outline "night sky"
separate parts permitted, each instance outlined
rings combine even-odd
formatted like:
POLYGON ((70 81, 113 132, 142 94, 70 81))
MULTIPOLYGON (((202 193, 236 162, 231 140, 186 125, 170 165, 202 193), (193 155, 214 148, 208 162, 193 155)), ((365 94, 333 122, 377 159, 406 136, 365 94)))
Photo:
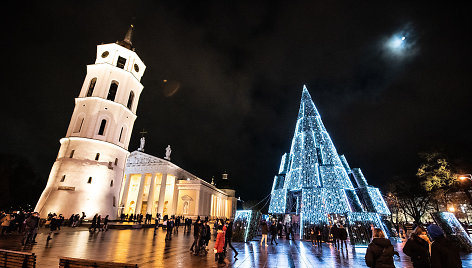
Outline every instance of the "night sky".
MULTIPOLYGON (((129 151, 137 150, 142 129, 147 130, 145 152, 163 158, 168 144, 172 147, 172 162, 203 179, 219 178, 226 170, 243 200, 261 199, 269 193, 283 153, 289 152, 299 107, 302 87, 305 83, 339 154, 345 154, 351 167, 360 167, 370 184, 381 188, 395 177, 415 174, 418 164, 418 152, 439 150, 447 154, 462 172, 472 173, 472 126, 471 17, 466 6, 444 2, 440 4, 393 1, 269 1, 265 2, 218 1, 202 3, 198 1, 169 1, 165 4, 154 1, 38 1, 32 2, 14 1, 2 17, 2 48, 3 54, 1 154, 26 158, 45 184, 60 145, 58 140, 65 135, 73 108, 86 74, 86 65, 95 63, 96 45, 122 40, 130 24, 135 24, 133 42, 137 53, 147 66, 142 81, 144 88, 139 103, 129 151), (385 48, 386 41, 395 34, 406 35, 406 47, 400 54, 385 48)), ((44 188, 38 187, 38 196, 44 188)))

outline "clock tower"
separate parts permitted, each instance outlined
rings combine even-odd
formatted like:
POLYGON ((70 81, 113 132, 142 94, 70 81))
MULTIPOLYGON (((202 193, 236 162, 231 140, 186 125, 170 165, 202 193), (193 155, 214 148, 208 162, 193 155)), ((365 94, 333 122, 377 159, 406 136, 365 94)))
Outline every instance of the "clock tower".
POLYGON ((146 67, 136 53, 132 43, 133 26, 131 26, 123 40, 115 43, 98 45, 95 63, 87 66, 87 72, 79 95, 75 100, 75 106, 66 135, 59 141, 61 145, 56 160, 53 165, 45 188, 36 206, 35 210, 45 217, 49 212, 63 215, 68 218, 71 214, 80 214, 84 212, 87 218, 91 218, 97 213, 103 217, 107 215, 112 219, 117 218, 119 198, 126 160, 129 154, 128 147, 135 119, 138 102, 143 86, 140 81, 146 67))

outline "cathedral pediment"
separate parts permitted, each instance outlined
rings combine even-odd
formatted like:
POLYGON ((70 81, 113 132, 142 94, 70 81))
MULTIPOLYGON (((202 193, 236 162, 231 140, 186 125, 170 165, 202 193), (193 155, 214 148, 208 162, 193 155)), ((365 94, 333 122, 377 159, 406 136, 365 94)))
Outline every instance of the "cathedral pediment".
POLYGON ((138 166, 143 165, 162 164, 168 164, 168 161, 166 161, 157 157, 150 155, 137 151, 133 151, 130 155, 127 160, 127 166, 138 166))

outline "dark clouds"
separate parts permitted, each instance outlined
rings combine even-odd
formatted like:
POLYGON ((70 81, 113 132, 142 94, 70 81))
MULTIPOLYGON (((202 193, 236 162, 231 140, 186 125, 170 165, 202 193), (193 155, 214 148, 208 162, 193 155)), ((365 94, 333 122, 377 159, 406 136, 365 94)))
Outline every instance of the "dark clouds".
POLYGON ((393 176, 415 172, 418 151, 440 148, 471 169, 470 101, 471 97, 470 59, 470 19, 463 8, 459 6, 413 4, 409 2, 344 2, 317 3, 310 1, 272 1, 252 3, 197 2, 193 1, 161 3, 154 1, 83 1, 72 3, 34 3, 13 7, 3 19, 4 31, 2 42, 5 62, 2 111, 4 126, 1 136, 3 143, 1 152, 28 157, 45 180, 59 148, 58 140, 65 134, 76 97, 85 77, 85 65, 94 63, 96 45, 122 39, 130 23, 135 23, 134 46, 147 67, 143 78, 144 90, 140 100, 130 150, 138 147, 140 130, 147 129, 146 152, 163 158, 167 144, 171 144, 173 161, 194 174, 208 180, 226 170, 235 182, 239 194, 245 199, 257 199, 268 193, 282 154, 289 150, 303 84, 307 86, 339 153, 345 153, 352 167, 361 167, 370 183, 381 186, 393 176), (413 56, 402 59, 386 57, 381 41, 406 27, 412 31, 416 49, 413 56), (163 80, 179 82, 179 90, 169 98, 164 90, 163 80))

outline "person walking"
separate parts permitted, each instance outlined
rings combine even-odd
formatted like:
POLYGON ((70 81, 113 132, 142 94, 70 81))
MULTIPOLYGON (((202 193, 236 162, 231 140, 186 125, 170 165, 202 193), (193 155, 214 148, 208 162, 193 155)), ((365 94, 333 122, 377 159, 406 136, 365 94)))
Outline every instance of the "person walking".
POLYGON ((94 231, 94 233, 97 228, 99 233, 101 230, 101 215, 98 215, 96 222, 95 228, 94 231))
POLYGON ((219 264, 224 263, 224 253, 223 253, 225 241, 225 234, 221 225, 218 225, 217 236, 216 241, 214 247, 215 259, 217 259, 219 264))
POLYGON ((54 213, 51 218, 49 226, 50 230, 47 237, 47 242, 52 239, 51 234, 52 236, 53 232, 57 230, 58 223, 58 219, 56 214, 54 213))
POLYGON ((430 242, 426 232, 425 228, 421 226, 417 226, 411 234, 404 247, 403 246, 403 251, 406 255, 410 257, 414 268, 428 268, 431 266, 430 259, 430 254, 429 250, 430 242))
POLYGON ((282 221, 279 221, 277 225, 278 237, 280 239, 282 238, 283 226, 282 221))
POLYGON ((3 235, 10 232, 10 226, 12 219, 12 218, 11 214, 7 213, 1 218, 1 223, 2 229, 1 234, 3 235))
POLYGON ((205 249, 208 250, 208 246, 209 242, 211 239, 211 228, 209 222, 210 221, 206 221, 204 225, 205 231, 205 249))
POLYGON ((265 220, 262 220, 261 225, 261 230, 262 236, 260 244, 262 246, 263 242, 265 246, 268 246, 267 243, 268 228, 267 224, 265 220))
POLYGON ((346 229, 341 223, 338 229, 338 238, 341 250, 343 249, 343 242, 346 249, 347 251, 347 242, 346 242, 348 234, 346 229))
POLYGON ((159 222, 160 218, 156 215, 155 220, 154 232, 154 236, 155 236, 159 227, 159 222))
POLYGON ((194 241, 190 249, 190 252, 194 252, 194 248, 196 248, 198 247, 199 231, 200 224, 198 219, 197 219, 194 224, 194 241))
POLYGON ((173 218, 170 218, 167 222, 167 231, 165 240, 170 241, 172 238, 172 232, 174 227, 174 223, 173 218))
POLYGON ((30 244, 28 243, 34 244, 36 243, 35 239, 39 228, 39 213, 35 212, 34 211, 25 221, 25 234, 24 238, 22 242, 23 245, 30 244))
POLYGON ((312 226, 309 230, 310 238, 312 245, 312 246, 316 246, 315 245, 314 241, 316 240, 316 236, 315 231, 313 227, 312 226))
POLYGON ((315 228, 316 244, 319 246, 317 247, 321 247, 322 237, 322 231, 320 227, 318 226, 316 226, 315 228))
POLYGON ((89 229, 90 232, 95 232, 96 228, 96 226, 98 214, 95 214, 92 220, 91 225, 89 229))
POLYGON ((109 215, 105 215, 107 216, 104 218, 103 228, 102 226, 102 231, 107 231, 108 229, 109 215))
POLYGON ((432 224, 427 227, 428 233, 432 240, 431 249, 431 268, 462 268, 462 262, 459 254, 460 250, 448 239, 444 235, 444 233, 438 225, 432 224))
POLYGON ((334 247, 337 249, 339 248, 338 241, 339 243, 338 238, 338 228, 336 223, 334 223, 331 228, 330 231, 330 235, 332 236, 333 242, 334 247))
POLYGON ((226 255, 226 251, 228 244, 233 251, 235 253, 234 258, 237 259, 236 257, 238 254, 237 250, 233 247, 231 242, 232 240, 232 236, 233 222, 228 220, 227 223, 225 234, 225 239, 224 252, 226 255))
POLYGON ((278 244, 278 243, 276 239, 278 230, 277 229, 277 223, 275 220, 271 225, 269 229, 270 234, 271 236, 271 240, 270 242, 272 246, 273 244, 274 241, 277 246, 278 244))
POLYGON ((379 228, 374 228, 372 242, 368 246, 365 257, 365 262, 368 267, 381 268, 395 268, 393 257, 395 255, 399 256, 398 252, 394 251, 393 245, 391 244, 390 240, 386 239, 383 231, 379 228))

